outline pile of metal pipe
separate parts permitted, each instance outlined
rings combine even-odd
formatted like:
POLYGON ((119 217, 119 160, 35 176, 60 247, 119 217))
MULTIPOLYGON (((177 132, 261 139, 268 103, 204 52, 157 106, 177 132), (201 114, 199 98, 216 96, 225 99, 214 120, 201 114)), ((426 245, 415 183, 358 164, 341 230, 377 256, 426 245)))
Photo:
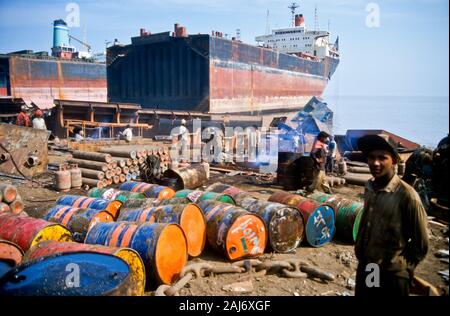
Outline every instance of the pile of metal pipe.
POLYGON ((141 179, 145 181, 149 181, 159 177, 168 169, 170 160, 169 151, 169 147, 157 144, 157 145, 122 145, 103 147, 96 152, 73 151, 73 158, 69 160, 69 163, 76 163, 82 172, 83 184, 92 187, 103 188, 113 184, 118 184, 133 180, 141 179))
POLYGON ((0 182, 0 213, 8 213, 19 214, 23 213, 24 208, 24 204, 15 186, 9 184, 4 182, 0 182))

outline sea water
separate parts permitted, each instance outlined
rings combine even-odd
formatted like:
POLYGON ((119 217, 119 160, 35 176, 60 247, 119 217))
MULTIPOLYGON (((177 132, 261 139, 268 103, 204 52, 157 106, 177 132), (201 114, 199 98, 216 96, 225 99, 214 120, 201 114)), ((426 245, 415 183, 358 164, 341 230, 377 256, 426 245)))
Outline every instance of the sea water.
POLYGON ((333 120, 333 133, 337 135, 344 135, 348 129, 382 129, 424 146, 435 148, 441 139, 445 137, 449 132, 449 97, 409 97, 391 96, 387 97, 375 96, 370 97, 354 96, 347 96, 333 97, 329 97, 325 97, 323 101, 327 103, 329 107, 334 113, 333 120))

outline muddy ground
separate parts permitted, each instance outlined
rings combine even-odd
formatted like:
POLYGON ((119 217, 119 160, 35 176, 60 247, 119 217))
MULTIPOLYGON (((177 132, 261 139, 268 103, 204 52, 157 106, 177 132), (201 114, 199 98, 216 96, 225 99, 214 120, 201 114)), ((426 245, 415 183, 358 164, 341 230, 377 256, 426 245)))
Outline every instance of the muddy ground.
MULTIPOLYGON (((256 296, 264 295, 271 296, 321 296, 354 295, 354 291, 351 285, 355 279, 357 263, 354 253, 353 245, 342 243, 335 240, 320 248, 309 247, 302 244, 294 253, 287 254, 267 253, 260 257, 261 260, 282 260, 290 258, 300 259, 335 276, 335 280, 330 282, 312 278, 305 278, 293 279, 282 277, 276 274, 258 275, 251 273, 215 275, 192 280, 186 287, 181 290, 180 295, 187 295, 208 296, 212 295, 225 296, 249 295, 256 296), (242 292, 230 290, 232 284, 241 281, 241 289, 236 288, 233 290, 246 290, 242 292)), ((41 217, 54 203, 61 194, 55 191, 53 187, 53 179, 50 172, 35 178, 40 184, 0 177, 0 181, 11 182, 16 185, 26 206, 25 210, 30 216, 41 217)), ((415 274, 436 286, 444 295, 448 295, 448 286, 438 274, 438 271, 448 270, 448 263, 443 263, 435 255, 439 249, 448 249, 448 236, 443 234, 445 225, 429 224, 430 249, 425 259, 418 267, 415 274)), ((281 188, 251 176, 238 175, 230 176, 216 172, 212 172, 209 184, 216 182, 228 183, 244 189, 265 200, 272 194, 281 188)), ((229 264, 223 257, 206 247, 203 255, 188 262, 207 262, 214 265, 219 265, 229 264)), ((333 187, 335 194, 362 201, 363 188, 358 186, 333 187)), ((81 190, 72 190, 68 193, 84 195, 87 191, 81 190)), ((149 291, 147 295, 152 295, 153 291, 149 291)))

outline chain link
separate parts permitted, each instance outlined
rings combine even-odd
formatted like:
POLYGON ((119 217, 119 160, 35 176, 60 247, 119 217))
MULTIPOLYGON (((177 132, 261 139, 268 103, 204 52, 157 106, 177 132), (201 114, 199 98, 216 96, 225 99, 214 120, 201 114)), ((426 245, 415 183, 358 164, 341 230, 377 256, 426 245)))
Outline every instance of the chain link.
POLYGON ((277 273, 281 272, 282 277, 293 278, 299 278, 314 277, 329 281, 334 281, 334 275, 325 271, 312 267, 307 263, 301 260, 294 258, 290 258, 285 260, 268 261, 262 261, 258 259, 247 259, 235 262, 230 265, 216 266, 204 262, 194 263, 184 267, 180 273, 180 278, 173 286, 165 285, 160 285, 155 292, 155 296, 178 296, 180 290, 186 286, 192 279, 211 275, 215 275, 229 273, 251 273, 255 276, 265 275, 268 272, 277 273))

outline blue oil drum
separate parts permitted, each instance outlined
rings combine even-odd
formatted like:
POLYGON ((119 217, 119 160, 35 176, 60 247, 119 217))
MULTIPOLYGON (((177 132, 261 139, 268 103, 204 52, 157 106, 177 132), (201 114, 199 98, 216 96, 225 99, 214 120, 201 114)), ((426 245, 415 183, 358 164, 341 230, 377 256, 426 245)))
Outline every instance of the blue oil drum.
POLYGON ((82 208, 90 208, 100 210, 105 210, 111 202, 107 200, 95 198, 79 196, 71 195, 66 195, 61 197, 57 200, 56 204, 60 205, 64 205, 82 208))
POLYGON ((333 238, 335 231, 335 223, 334 210, 329 206, 310 199, 305 199, 300 202, 297 207, 302 214, 305 221, 305 240, 310 246, 317 247, 323 246, 333 238))
POLYGON ((88 296, 111 295, 127 295, 130 284, 130 268, 124 260, 113 255, 88 252, 80 252, 76 253, 60 253, 37 259, 26 262, 12 269, 0 278, 0 295, 11 296, 88 296))
POLYGON ((153 284, 158 283, 171 284, 179 274, 187 262, 188 257, 186 237, 181 227, 177 224, 157 223, 153 224, 147 223, 117 222, 109 223, 97 223, 87 234, 85 243, 92 244, 99 244, 114 247, 124 247, 131 248, 138 252, 142 259, 145 267, 147 278, 147 284, 153 284))

